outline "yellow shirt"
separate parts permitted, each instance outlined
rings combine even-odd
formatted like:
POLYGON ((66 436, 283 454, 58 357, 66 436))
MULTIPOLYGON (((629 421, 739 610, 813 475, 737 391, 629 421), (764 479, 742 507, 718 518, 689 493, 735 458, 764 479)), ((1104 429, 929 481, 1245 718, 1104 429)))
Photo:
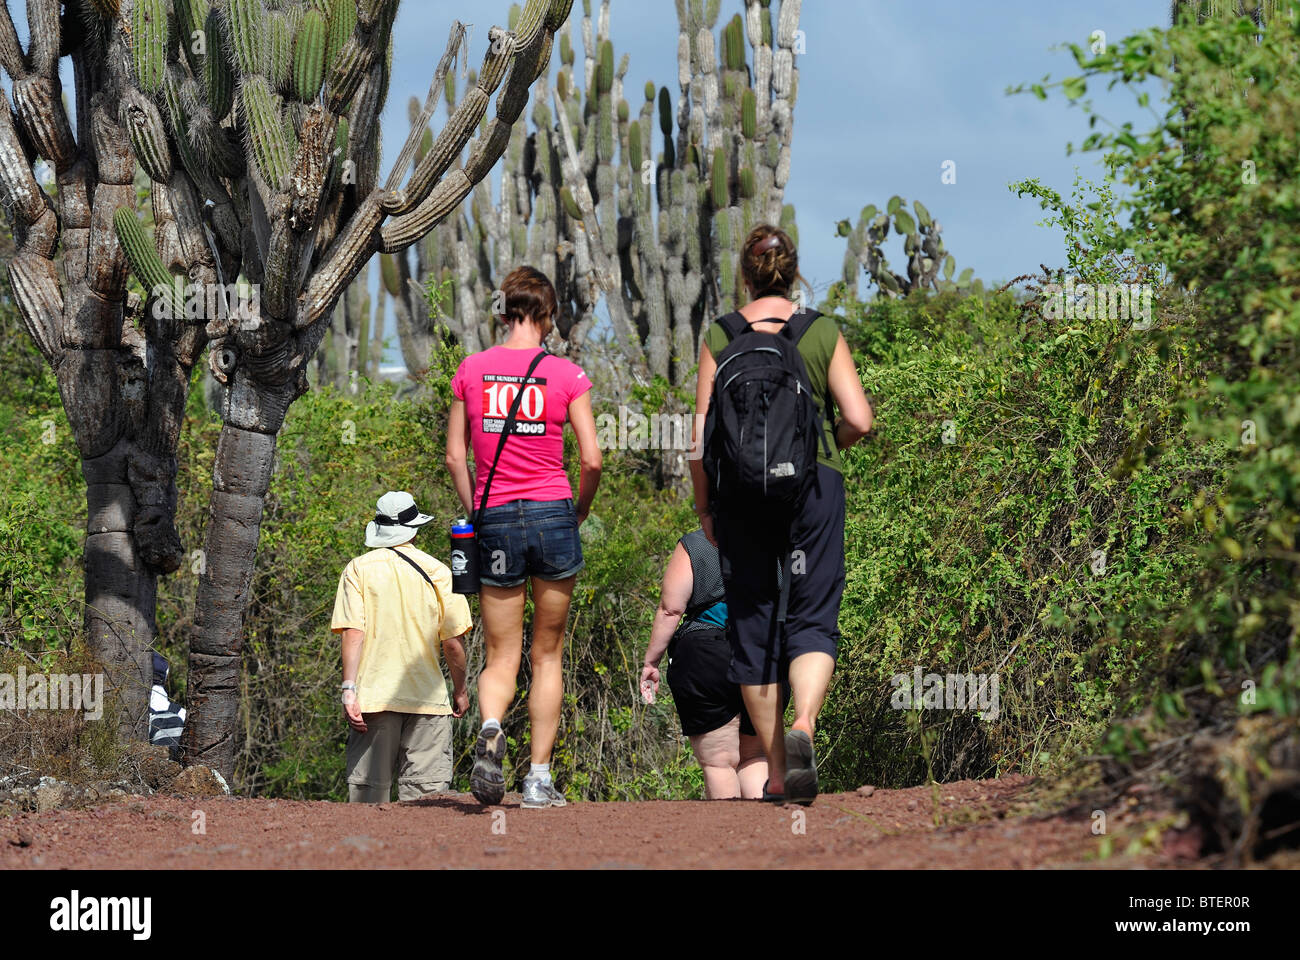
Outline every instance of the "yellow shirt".
POLYGON ((348 628, 360 629, 364 634, 357 680, 357 700, 364 713, 387 711, 432 715, 449 715, 452 711, 439 657, 442 641, 465 633, 472 623, 466 598, 453 592, 449 567, 408 543, 395 548, 421 566, 435 585, 436 593, 412 566, 388 548, 375 549, 351 560, 341 575, 330 628, 336 632, 348 628))

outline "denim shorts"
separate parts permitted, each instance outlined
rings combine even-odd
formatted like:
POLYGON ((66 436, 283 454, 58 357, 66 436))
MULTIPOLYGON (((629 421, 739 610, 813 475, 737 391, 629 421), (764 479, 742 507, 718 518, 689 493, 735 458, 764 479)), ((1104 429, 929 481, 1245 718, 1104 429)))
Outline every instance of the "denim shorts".
POLYGON ((530 577, 545 580, 562 580, 577 574, 584 564, 575 508, 571 499, 551 501, 517 500, 491 507, 483 511, 477 532, 481 582, 489 586, 512 587, 522 584, 530 577))

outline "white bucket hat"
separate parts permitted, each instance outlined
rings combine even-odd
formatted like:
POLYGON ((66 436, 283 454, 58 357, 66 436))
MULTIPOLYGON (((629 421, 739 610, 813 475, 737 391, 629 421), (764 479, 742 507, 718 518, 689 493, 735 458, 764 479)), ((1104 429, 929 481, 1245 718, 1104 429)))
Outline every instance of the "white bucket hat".
POLYGON ((365 544, 369 547, 380 548, 399 545, 411 539, 413 530, 433 520, 433 516, 420 513, 411 495, 406 491, 396 492, 389 491, 377 501, 375 519, 366 526, 365 544))

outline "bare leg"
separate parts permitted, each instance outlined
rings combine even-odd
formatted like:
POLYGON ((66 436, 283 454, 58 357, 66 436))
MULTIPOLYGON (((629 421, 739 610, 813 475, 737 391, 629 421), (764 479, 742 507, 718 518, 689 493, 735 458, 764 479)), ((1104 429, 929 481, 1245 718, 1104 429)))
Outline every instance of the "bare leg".
POLYGON ((563 695, 562 653, 571 597, 576 576, 557 581, 532 579, 534 611, 533 632, 530 654, 532 677, 528 700, 531 736, 531 761, 536 764, 549 763, 558 731, 563 695))
POLYGON ((483 719, 495 718, 504 723, 506 714, 514 698, 521 659, 525 592, 525 585, 505 588, 484 584, 481 588, 480 598, 486 656, 486 663, 478 678, 480 712, 483 719))
POLYGON ((789 678, 795 714, 791 729, 801 729, 811 737, 814 733, 816 719, 824 702, 827 690, 834 668, 834 660, 830 655, 820 652, 809 652, 801 655, 792 660, 789 667, 789 678))
POLYGON ((710 800, 735 798, 741 796, 740 782, 737 772, 737 767, 740 761, 739 742, 739 714, 728 723, 717 729, 704 734, 692 735, 690 740, 694 753, 704 772, 706 799, 710 800))
POLYGON ((779 683, 763 685, 741 685, 741 692, 745 705, 768 763, 769 793, 783 793, 785 772, 784 722, 779 683))
POLYGON ((769 773, 768 763, 764 754, 761 740, 756 736, 739 734, 739 764, 737 768, 741 796, 746 799, 760 799, 769 773))

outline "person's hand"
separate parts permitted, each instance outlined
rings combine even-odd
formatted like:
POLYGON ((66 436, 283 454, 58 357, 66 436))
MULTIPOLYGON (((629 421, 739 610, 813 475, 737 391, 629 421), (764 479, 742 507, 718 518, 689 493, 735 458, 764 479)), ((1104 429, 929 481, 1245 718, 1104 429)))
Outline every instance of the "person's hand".
POLYGON ((590 507, 586 508, 577 508, 576 516, 579 527, 583 524, 590 514, 590 507))
POLYGON ((705 534, 710 543, 715 547, 719 546, 714 530, 714 519, 710 513, 700 514, 700 520, 701 528, 705 534))
POLYGON ((657 667, 648 663, 643 665, 640 684, 640 690, 644 701, 648 704, 654 703, 660 680, 660 673, 657 667))
POLYGON ((469 697, 467 689, 463 687, 455 690, 454 689, 452 701, 452 715, 456 718, 460 718, 464 716, 468 710, 469 706, 469 697))
POLYGON ((354 690, 348 689, 343 692, 342 699, 346 718, 351 728, 360 733, 366 733, 368 728, 365 722, 354 690))

